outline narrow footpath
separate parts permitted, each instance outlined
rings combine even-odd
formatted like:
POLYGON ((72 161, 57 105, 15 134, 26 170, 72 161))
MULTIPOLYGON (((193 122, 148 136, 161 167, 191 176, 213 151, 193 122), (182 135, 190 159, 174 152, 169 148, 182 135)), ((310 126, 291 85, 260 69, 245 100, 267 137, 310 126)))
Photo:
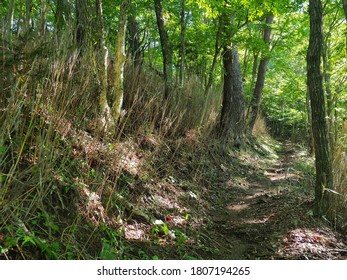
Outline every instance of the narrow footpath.
POLYGON ((347 253, 346 247, 340 240, 340 236, 331 229, 313 219, 311 190, 306 187, 314 184, 310 180, 314 179, 306 174, 307 162, 310 158, 303 152, 299 150, 288 141, 278 148, 276 154, 267 162, 259 162, 257 168, 250 166, 244 166, 242 174, 236 174, 225 168, 225 179, 210 189, 207 195, 212 206, 209 212, 210 220, 201 239, 205 246, 210 247, 210 254, 204 257, 214 259, 347 259, 347 253))

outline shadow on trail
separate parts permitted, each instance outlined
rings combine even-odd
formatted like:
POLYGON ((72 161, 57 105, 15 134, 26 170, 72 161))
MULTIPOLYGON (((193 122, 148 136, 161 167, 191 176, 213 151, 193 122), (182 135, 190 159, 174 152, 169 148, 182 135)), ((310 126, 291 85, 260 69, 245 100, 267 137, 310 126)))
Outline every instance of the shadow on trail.
POLYGON ((311 192, 307 189, 311 183, 305 171, 309 158, 303 152, 297 151, 293 145, 286 142, 278 153, 278 157, 271 160, 266 164, 265 169, 259 168, 254 172, 250 172, 251 168, 243 174, 230 173, 230 177, 226 176, 224 182, 211 187, 206 198, 212 206, 209 211, 210 221, 205 230, 210 238, 206 241, 213 250, 205 258, 218 259, 346 259, 347 255, 346 246, 338 240, 338 236, 330 229, 321 225, 312 215, 312 197, 307 195, 311 192))

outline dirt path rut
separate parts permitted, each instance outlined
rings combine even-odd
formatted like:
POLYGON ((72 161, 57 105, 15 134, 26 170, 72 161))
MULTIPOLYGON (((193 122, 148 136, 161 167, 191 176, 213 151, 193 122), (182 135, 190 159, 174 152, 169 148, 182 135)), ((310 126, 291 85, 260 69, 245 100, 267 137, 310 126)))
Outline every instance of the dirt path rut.
MULTIPOLYGON (((311 209, 313 199, 308 195, 309 191, 307 187, 310 183, 305 173, 308 157, 301 151, 296 150, 291 143, 287 142, 278 148, 277 154, 270 157, 268 161, 261 163, 261 167, 243 166, 244 174, 229 173, 226 166, 224 180, 211 188, 208 194, 211 205, 209 212, 210 221, 205 229, 203 241, 206 247, 211 248, 205 258, 216 259, 307 259, 346 258, 341 252, 344 245, 338 242, 337 238, 331 230, 320 225, 313 217, 311 209), (329 242, 335 242, 336 246, 326 247, 329 242)), ((249 162, 260 160, 255 158, 249 162)))

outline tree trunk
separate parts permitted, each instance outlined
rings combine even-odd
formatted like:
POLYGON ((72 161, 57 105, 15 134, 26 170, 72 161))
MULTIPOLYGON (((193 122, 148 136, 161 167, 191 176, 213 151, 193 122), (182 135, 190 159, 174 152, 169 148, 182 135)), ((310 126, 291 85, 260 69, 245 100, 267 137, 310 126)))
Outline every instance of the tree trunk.
POLYGON ((223 100, 219 128, 219 136, 227 141, 231 141, 233 145, 239 148, 243 145, 244 121, 244 101, 243 96, 242 75, 240 67, 238 52, 236 47, 231 47, 231 40, 234 34, 230 30, 231 21, 229 15, 223 14, 223 26, 224 30, 223 34, 225 38, 223 49, 223 64, 224 72, 223 95, 223 100))
MULTIPOLYGON (((253 54, 253 58, 252 75, 251 80, 249 88, 249 92, 251 92, 254 87, 255 82, 257 75, 258 63, 259 53, 256 51, 255 50, 253 54)), ((246 115, 245 119, 248 120, 251 113, 252 107, 252 98, 248 103, 246 114, 246 115)))
MULTIPOLYGON (((62 31, 66 26, 67 21, 70 17, 69 12, 69 8, 68 5, 70 4, 65 1, 67 0, 57 0, 55 1, 56 5, 55 22, 56 31, 57 35, 58 45, 61 41, 62 31)), ((82 1, 80 0, 76 0, 76 18, 78 18, 78 14, 80 10, 79 7, 79 1, 82 1)))
POLYGON ((181 29, 180 38, 180 47, 179 54, 180 58, 179 73, 179 83, 181 87, 183 87, 184 81, 184 69, 186 50, 185 42, 186 26, 186 17, 185 13, 186 5, 186 0, 181 0, 181 5, 180 24, 181 29))
POLYGON ((159 33, 163 58, 164 77, 165 83, 165 88, 164 95, 165 99, 168 99, 172 85, 172 49, 168 34, 166 28, 165 20, 163 11, 162 0, 154 0, 156 16, 159 33))
POLYGON ((316 175, 315 197, 316 215, 328 214, 329 218, 334 218, 331 210, 333 205, 332 196, 333 183, 332 166, 327 127, 325 102, 323 84, 323 77, 321 71, 321 61, 323 41, 323 29, 322 6, 321 0, 310 0, 309 3, 310 25, 310 32, 309 45, 307 55, 307 80, 311 106, 312 119, 312 131, 314 140, 316 175))
POLYGON ((128 9, 130 5, 130 0, 123 0, 121 4, 119 18, 119 22, 118 31, 116 39, 115 55, 114 76, 115 74, 114 85, 113 102, 111 110, 111 114, 114 122, 117 122, 121 112, 123 102, 124 88, 123 82, 124 76, 124 66, 126 58, 125 51, 125 39, 126 33, 127 19, 128 9))
POLYGON ((223 52, 222 56, 224 73, 223 92, 222 108, 219 127, 219 133, 220 137, 225 138, 229 138, 231 133, 231 115, 230 113, 232 109, 233 82, 232 79, 232 51, 231 46, 223 46, 223 52))
POLYGON ((238 51, 235 45, 232 50, 232 66, 233 88, 232 109, 231 113, 233 136, 233 142, 236 147, 241 147, 243 144, 244 129, 245 125, 244 114, 244 102, 243 87, 241 67, 240 65, 238 51))
POLYGON ((14 0, 11 0, 9 9, 8 13, 8 17, 7 21, 8 27, 7 29, 8 35, 7 39, 10 44, 11 44, 12 38, 13 27, 14 13, 14 0))
POLYGON ((313 156, 314 154, 314 141, 312 131, 312 120, 311 118, 312 116, 310 103, 310 99, 308 91, 306 93, 306 101, 305 103, 306 107, 307 123, 306 127, 307 135, 307 143, 309 151, 309 154, 313 156))
POLYGON ((47 7, 46 2, 45 0, 41 0, 40 2, 41 14, 41 27, 40 34, 43 40, 45 40, 46 36, 47 20, 47 7))
POLYGON ((97 25, 98 38, 97 39, 98 45, 97 43, 98 58, 97 65, 98 63, 99 83, 99 110, 98 123, 102 133, 108 130, 114 124, 111 118, 110 113, 110 109, 107 98, 107 71, 108 51, 105 44, 104 32, 103 21, 103 13, 102 0, 96 0, 95 2, 97 25))
MULTIPOLYGON (((269 60, 269 58, 267 54, 265 54, 263 58, 261 60, 259 66, 256 84, 254 90, 251 102, 251 118, 249 126, 250 131, 252 132, 258 115, 261 101, 262 93, 264 87, 266 72, 267 65, 269 60)), ((272 23, 275 16, 271 14, 266 18, 266 22, 267 26, 264 30, 263 41, 268 45, 270 41, 271 32, 271 28, 269 27, 272 23)))
POLYGON ((136 19, 136 11, 135 7, 136 6, 131 3, 129 9, 128 24, 128 28, 130 37, 129 42, 129 49, 131 56, 133 60, 134 68, 138 70, 141 68, 143 61, 143 52, 141 49, 141 43, 140 38, 139 25, 136 19))
POLYGON ((90 42, 89 43, 88 32, 88 25, 89 25, 87 17, 88 17, 88 9, 87 4, 85 0, 76 0, 75 6, 76 12, 76 33, 75 37, 76 43, 77 48, 82 52, 87 46, 90 42))
POLYGON ((32 0, 26 0, 25 11, 25 33, 29 33, 31 29, 31 15, 32 7, 33 5, 32 0))
POLYGON ((250 92, 253 89, 257 75, 257 71, 258 65, 259 54, 258 52, 254 52, 253 61, 252 75, 251 79, 250 88, 250 92))

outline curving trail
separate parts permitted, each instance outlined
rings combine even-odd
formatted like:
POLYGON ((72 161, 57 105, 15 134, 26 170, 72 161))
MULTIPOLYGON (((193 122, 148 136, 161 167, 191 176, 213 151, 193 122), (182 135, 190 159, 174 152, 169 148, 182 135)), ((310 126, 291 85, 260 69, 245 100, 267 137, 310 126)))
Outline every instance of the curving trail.
POLYGON ((313 217, 311 209, 312 198, 307 194, 311 191, 307 189, 307 185, 313 185, 306 180, 312 180, 305 171, 309 158, 304 152, 300 151, 289 142, 285 142, 282 146, 277 148, 277 155, 273 155, 270 160, 256 164, 256 168, 249 166, 244 168, 244 174, 238 174, 225 168, 224 181, 210 188, 207 198, 212 206, 207 214, 211 217, 206 228, 203 241, 205 245, 211 249, 209 254, 205 254, 204 258, 217 259, 347 259, 347 253, 346 246, 339 239, 338 234, 316 221, 313 217))

